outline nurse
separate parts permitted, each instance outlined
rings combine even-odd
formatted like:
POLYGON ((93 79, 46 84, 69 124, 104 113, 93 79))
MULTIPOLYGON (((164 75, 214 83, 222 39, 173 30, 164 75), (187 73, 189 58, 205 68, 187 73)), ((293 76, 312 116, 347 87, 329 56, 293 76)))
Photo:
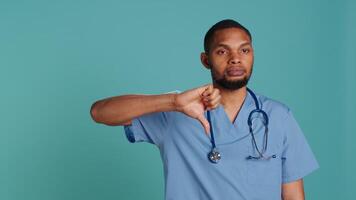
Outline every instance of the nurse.
POLYGON ((211 73, 212 83, 182 92, 178 91, 157 95, 123 95, 100 100, 92 104, 91 115, 96 122, 111 125, 122 125, 129 142, 146 142, 156 145, 159 149, 163 164, 165 181, 165 200, 230 199, 238 200, 247 199, 263 199, 272 200, 283 199, 304 200, 303 178, 319 167, 311 149, 291 110, 282 103, 250 90, 247 85, 252 73, 254 57, 251 34, 244 26, 233 20, 223 20, 212 26, 205 35, 204 42, 204 52, 200 54, 202 63, 211 73))

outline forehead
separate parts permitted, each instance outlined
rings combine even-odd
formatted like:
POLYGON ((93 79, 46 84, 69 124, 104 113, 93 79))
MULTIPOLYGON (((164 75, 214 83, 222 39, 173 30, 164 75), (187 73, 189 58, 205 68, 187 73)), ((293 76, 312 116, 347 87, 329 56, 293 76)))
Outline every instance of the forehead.
POLYGON ((227 29, 222 29, 217 31, 214 33, 211 45, 212 49, 220 44, 224 44, 230 46, 238 46, 245 43, 250 43, 251 45, 251 41, 248 35, 244 30, 237 28, 225 28, 227 29))

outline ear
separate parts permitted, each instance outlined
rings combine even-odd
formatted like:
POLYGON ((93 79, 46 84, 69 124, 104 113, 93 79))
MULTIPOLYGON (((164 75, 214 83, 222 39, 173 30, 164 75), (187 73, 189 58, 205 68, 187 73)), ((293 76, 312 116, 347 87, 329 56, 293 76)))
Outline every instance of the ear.
POLYGON ((202 52, 200 56, 201 62, 205 67, 205 68, 210 69, 211 68, 209 63, 208 56, 205 52, 202 52))

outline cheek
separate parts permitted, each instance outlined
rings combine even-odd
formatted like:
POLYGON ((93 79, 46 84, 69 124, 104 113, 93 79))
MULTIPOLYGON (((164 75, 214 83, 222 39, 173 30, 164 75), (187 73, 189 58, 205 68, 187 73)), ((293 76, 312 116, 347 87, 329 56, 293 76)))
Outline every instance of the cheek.
POLYGON ((221 63, 215 62, 213 62, 211 67, 212 67, 211 69, 215 76, 218 77, 222 77, 224 74, 224 69, 225 69, 223 65, 221 63))
POLYGON ((219 76, 219 77, 223 75, 224 73, 224 72, 223 68, 219 67, 215 65, 212 70, 215 75, 215 76, 219 76))
POLYGON ((249 62, 253 61, 254 57, 254 55, 252 54, 247 54, 249 55, 245 55, 245 60, 249 61, 249 62))
POLYGON ((254 59, 254 57, 252 56, 248 56, 247 58, 246 56, 245 62, 248 67, 252 66, 254 59))
POLYGON ((213 62, 214 67, 218 69, 223 69, 225 66, 227 62, 227 60, 223 57, 218 57, 220 58, 215 58, 213 62))

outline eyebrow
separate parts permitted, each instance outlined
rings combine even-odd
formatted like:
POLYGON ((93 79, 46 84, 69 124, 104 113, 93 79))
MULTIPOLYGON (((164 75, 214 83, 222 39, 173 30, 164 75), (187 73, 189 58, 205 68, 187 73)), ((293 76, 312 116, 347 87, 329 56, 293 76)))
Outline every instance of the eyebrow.
MULTIPOLYGON (((218 46, 217 44, 215 48, 222 47, 226 48, 230 48, 229 45, 223 43, 219 43, 218 46)), ((251 42, 246 42, 242 43, 239 47, 239 48, 243 46, 250 45, 251 47, 251 42)))

